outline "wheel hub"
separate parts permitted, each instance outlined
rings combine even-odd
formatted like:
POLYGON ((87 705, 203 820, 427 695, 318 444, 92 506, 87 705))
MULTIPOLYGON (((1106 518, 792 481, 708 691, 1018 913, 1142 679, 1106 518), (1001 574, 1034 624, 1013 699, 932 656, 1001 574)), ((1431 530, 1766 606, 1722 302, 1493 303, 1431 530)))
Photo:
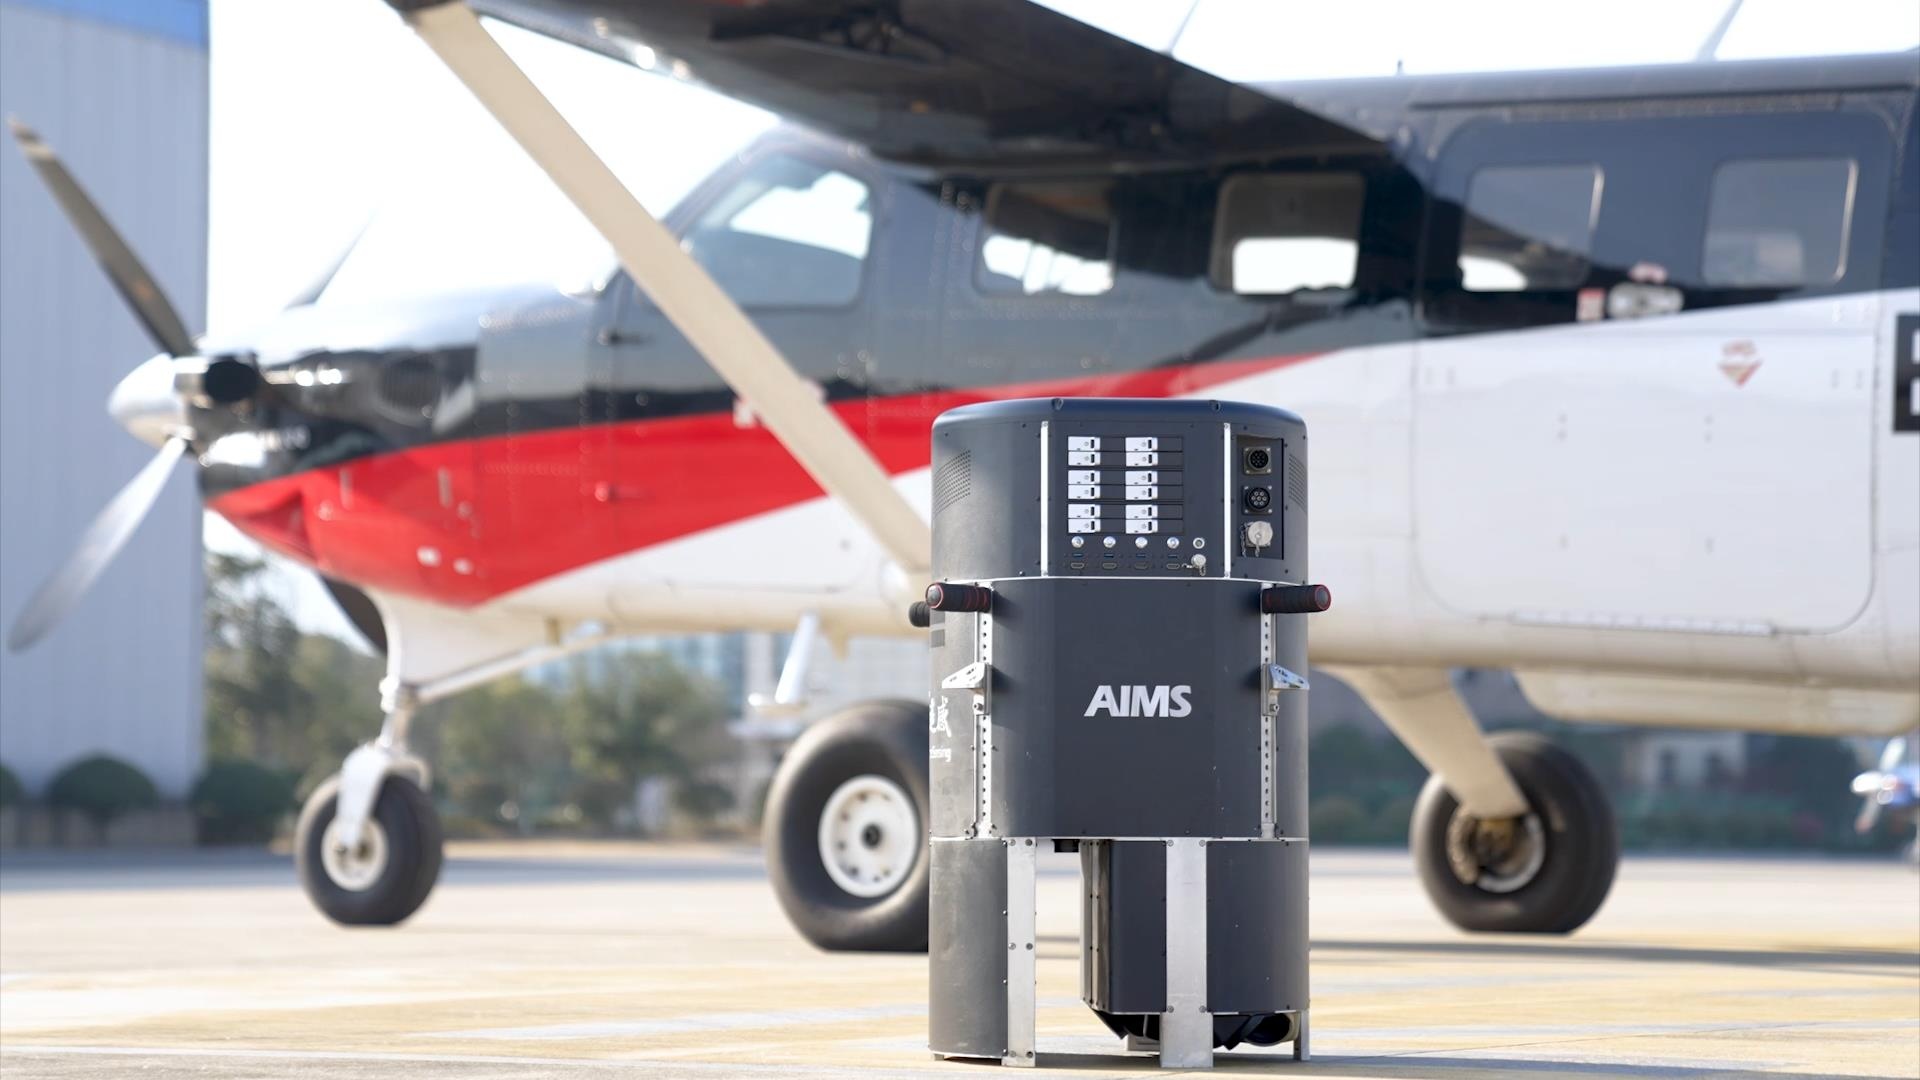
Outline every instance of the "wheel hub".
POLYGON ((845 781, 829 796, 822 811, 818 834, 821 860, 834 884, 851 895, 866 899, 878 898, 895 890, 912 870, 920 848, 920 827, 916 807, 907 792, 887 777, 867 773, 845 781))
POLYGON ((321 863, 329 879, 341 888, 353 892, 365 891, 373 886, 383 874, 388 861, 388 844, 384 829, 378 821, 370 818, 363 825, 358 843, 350 846, 345 842, 338 820, 330 821, 322 837, 321 850, 321 863))
POLYGON ((1446 851, 1450 869, 1459 881, 1488 892, 1505 894, 1519 890, 1534 879, 1544 864, 1546 852, 1545 831, 1537 814, 1529 813, 1516 818, 1480 819, 1456 810, 1448 825, 1446 851))

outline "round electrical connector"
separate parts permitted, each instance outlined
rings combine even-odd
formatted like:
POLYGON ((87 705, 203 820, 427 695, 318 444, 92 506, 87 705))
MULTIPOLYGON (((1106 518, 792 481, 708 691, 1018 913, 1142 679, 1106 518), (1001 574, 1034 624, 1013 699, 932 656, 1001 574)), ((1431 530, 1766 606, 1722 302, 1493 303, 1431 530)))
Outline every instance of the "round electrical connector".
POLYGON ((1254 486, 1246 489, 1243 496, 1243 501, 1245 509, 1250 512, 1263 513, 1270 511, 1272 504, 1272 489, 1264 486, 1254 486))
POLYGON ((1263 446, 1253 446, 1246 449, 1244 455, 1244 460, 1246 471, 1253 474, 1265 474, 1271 470, 1272 460, 1271 450, 1263 446))

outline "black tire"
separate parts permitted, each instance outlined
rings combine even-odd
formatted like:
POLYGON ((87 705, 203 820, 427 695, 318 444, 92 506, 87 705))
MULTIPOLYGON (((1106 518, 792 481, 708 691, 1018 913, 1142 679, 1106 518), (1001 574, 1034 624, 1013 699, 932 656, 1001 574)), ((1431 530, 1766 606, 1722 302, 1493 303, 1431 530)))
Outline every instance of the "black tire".
POLYGON ((1409 839, 1422 885, 1440 912, 1456 926, 1471 931, 1567 934, 1585 924, 1601 907, 1614 880, 1619 858, 1618 834, 1608 798, 1595 777, 1577 758, 1541 736, 1526 732, 1502 732, 1488 740, 1513 777, 1539 821, 1544 842, 1544 860, 1529 881, 1510 892, 1495 892, 1462 881, 1453 871, 1447 853, 1447 833, 1458 803, 1437 777, 1430 778, 1415 805, 1409 839))
POLYGON ((378 877, 363 889, 348 888, 335 881, 323 862, 322 842, 336 811, 340 777, 331 777, 310 795, 300 815, 296 833, 296 865, 301 886, 315 906, 333 922, 354 926, 390 926, 404 921, 422 905, 436 882, 443 860, 443 835, 440 821, 428 795, 409 778, 396 775, 387 777, 377 798, 373 818, 384 832, 387 857, 378 877))
POLYGON ((925 707, 914 703, 890 701, 858 704, 809 727, 786 754, 770 785, 763 828, 763 843, 773 890, 791 922, 808 941, 823 950, 925 952, 928 940, 929 845, 925 834, 929 819, 928 736, 925 707), (867 773, 882 776, 903 788, 913 800, 919 823, 919 844, 913 867, 894 890, 875 899, 862 898, 845 891, 832 880, 822 860, 819 835, 820 818, 832 793, 845 781, 867 773))

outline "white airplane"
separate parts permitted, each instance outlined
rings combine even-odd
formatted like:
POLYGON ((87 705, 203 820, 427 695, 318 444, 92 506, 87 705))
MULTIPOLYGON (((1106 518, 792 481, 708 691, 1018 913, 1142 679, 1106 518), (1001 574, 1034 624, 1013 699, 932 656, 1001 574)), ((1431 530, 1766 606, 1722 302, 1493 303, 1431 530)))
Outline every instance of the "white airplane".
MULTIPOLYGON (((625 271, 591 296, 540 288, 346 312, 298 303, 257 336, 195 339, 49 149, 24 131, 22 144, 164 350, 127 377, 109 407, 161 451, 14 625, 16 648, 45 632, 128 537, 177 459, 194 457, 209 506, 270 548, 315 569, 387 657, 386 724, 309 803, 299 825, 300 877, 317 906, 342 923, 397 923, 418 908, 438 876, 441 834, 406 732, 414 706, 623 634, 798 627, 778 703, 792 705, 812 638, 916 633, 907 610, 927 583, 929 511, 965 478, 930 472, 929 424, 957 403, 1036 395, 1225 397, 1284 406, 1309 422, 1313 476, 1276 470, 1272 497, 1312 504, 1314 572, 1339 598, 1313 625, 1313 660, 1354 687, 1433 774, 1410 826, 1420 878, 1444 916, 1467 929, 1567 933, 1595 914, 1613 880, 1619 844, 1605 793, 1576 759, 1535 736, 1485 736, 1449 682, 1453 666, 1509 667, 1536 706, 1565 719, 1817 734, 1903 734, 1920 720, 1920 75, 1914 54, 1505 75, 1237 86, 1020 0, 865 4, 824 0, 390 0, 406 20, 609 240, 625 271), (717 172, 662 223, 650 217, 486 33, 475 10, 680 73, 793 119, 717 172)), ((813 725, 784 758, 766 809, 773 883, 798 929, 825 949, 916 949, 926 945, 926 706, 875 701, 813 725)))

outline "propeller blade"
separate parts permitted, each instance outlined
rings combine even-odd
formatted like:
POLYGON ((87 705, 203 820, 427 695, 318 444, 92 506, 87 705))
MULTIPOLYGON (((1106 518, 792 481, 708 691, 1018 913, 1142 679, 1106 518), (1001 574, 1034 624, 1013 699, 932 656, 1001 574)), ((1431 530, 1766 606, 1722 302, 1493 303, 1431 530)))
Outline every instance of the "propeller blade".
POLYGON ((65 564, 34 594, 9 630, 7 650, 19 653, 45 635, 86 592, 135 531, 167 484, 174 467, 189 447, 185 439, 177 437, 169 439, 149 462, 113 498, 89 526, 65 564))
POLYGON ((1878 762, 1878 771, 1885 773, 1893 772, 1898 766, 1904 755, 1908 738, 1903 735, 1889 740, 1883 750, 1878 762))
POLYGON ((1861 810, 1854 823, 1854 828, 1857 834, 1865 834, 1871 832, 1877 823, 1883 804, 1876 798, 1870 797, 1865 800, 1861 810))
POLYGON ((337 275, 344 264, 356 249, 373 222, 373 218, 370 214, 355 231, 348 241, 325 267, 285 305, 286 310, 310 305, 316 302, 337 275))
POLYGON ((138 258, 53 151, 32 129, 11 116, 7 122, 20 149, 83 239, 84 243, 159 347, 173 357, 192 355, 196 348, 177 312, 138 258))

